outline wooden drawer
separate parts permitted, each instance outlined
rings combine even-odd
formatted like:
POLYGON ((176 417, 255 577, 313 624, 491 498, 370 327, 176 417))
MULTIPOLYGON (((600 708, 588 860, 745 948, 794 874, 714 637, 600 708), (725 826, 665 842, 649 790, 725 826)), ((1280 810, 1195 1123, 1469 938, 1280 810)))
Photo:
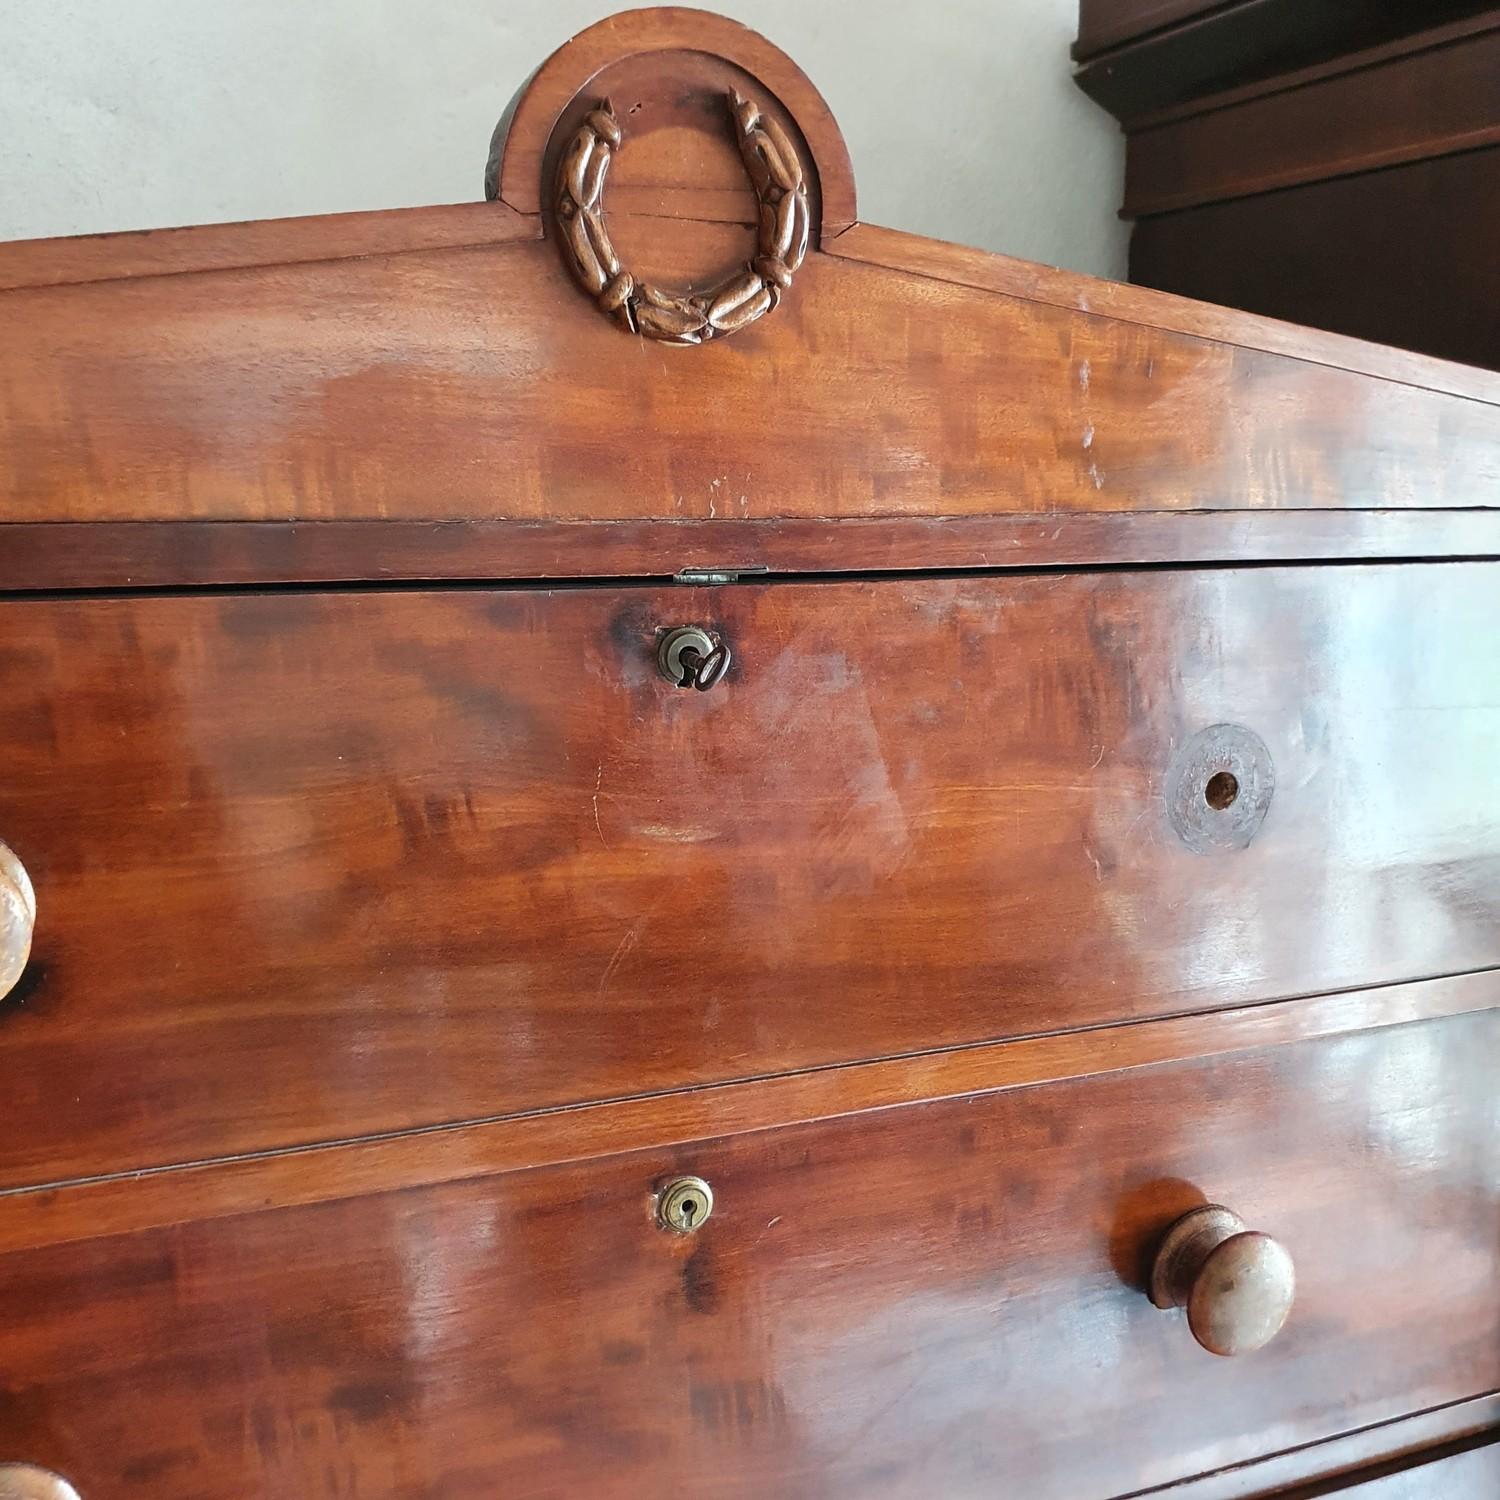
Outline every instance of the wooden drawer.
POLYGON ((1209 1008, 1500 964, 1495 855, 1500 814, 1485 777, 1500 758, 1500 568, 1472 565, 991 577, 756 587, 325 593, 10 602, 0 607, 0 833, 30 868, 40 912, 31 968, 0 1013, 1 1185, 33 1184, 1136 1017, 1209 1008), (1265 821, 1245 848, 1186 845, 1174 824, 1174 785, 1202 827, 1208 759, 1177 775, 1189 738, 1224 722, 1253 731, 1275 770, 1265 821), (738 653, 729 679, 706 694, 669 686, 653 666, 656 630, 700 618, 726 633, 738 653))
MULTIPOLYGON (((1500 1441, 1492 1438, 1482 1446, 1430 1459, 1422 1459, 1339 1488, 1337 1493, 1350 1495, 1353 1500, 1494 1500, 1500 1493, 1500 1441)), ((1302 1492, 1306 1500, 1332 1492, 1320 1487, 1302 1492)))
MULTIPOLYGON (((377 1144, 316 1151, 276 1167, 327 1200, 0 1255, 0 1451, 68 1474, 84 1496, 195 1500, 345 1494, 407 1500, 650 1495, 871 1500, 922 1495, 1092 1500, 1235 1464, 1500 1388, 1500 1154, 1491 1089, 1500 1059, 1500 1012, 1486 1011, 997 1093, 981 1083, 968 1096, 580 1162, 591 1110, 556 1119, 555 1166, 355 1197, 377 1144), (1165 1226, 1205 1197, 1228 1203, 1291 1250, 1298 1298, 1283 1332, 1259 1353, 1219 1360, 1195 1345, 1179 1312, 1158 1312, 1139 1288, 1165 1226), (680 1171, 702 1174, 718 1195, 713 1214, 694 1235, 669 1235, 652 1222, 652 1190, 680 1171)), ((202 1210, 213 1194, 184 1180, 240 1171, 222 1166, 130 1185, 202 1210)), ((657 1104, 725 1119, 724 1106, 698 1095, 657 1104)), ((72 1188, 74 1225, 87 1234, 91 1188, 72 1188)), ((26 1207, 12 1198, 0 1229, 26 1207)))

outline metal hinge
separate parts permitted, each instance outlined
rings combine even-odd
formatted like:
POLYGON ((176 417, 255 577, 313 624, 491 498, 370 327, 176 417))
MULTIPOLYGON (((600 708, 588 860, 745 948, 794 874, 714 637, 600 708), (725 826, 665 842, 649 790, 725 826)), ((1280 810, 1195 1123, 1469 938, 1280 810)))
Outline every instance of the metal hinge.
POLYGON ((737 582, 747 575, 766 575, 769 570, 767 565, 741 565, 721 568, 690 567, 679 570, 672 576, 675 583, 698 586, 731 584, 737 582))

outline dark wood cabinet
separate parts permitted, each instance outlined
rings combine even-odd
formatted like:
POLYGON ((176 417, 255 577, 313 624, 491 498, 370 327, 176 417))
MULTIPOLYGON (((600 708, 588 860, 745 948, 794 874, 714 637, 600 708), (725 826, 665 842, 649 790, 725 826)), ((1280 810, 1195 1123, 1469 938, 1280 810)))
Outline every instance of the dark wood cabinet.
POLYGON ((601 22, 546 62, 518 102, 483 204, 0 247, 0 1097, 0 1496, 5 1500, 615 1500, 1209 1497, 1490 1493, 1500 1428, 1500 895, 1492 769, 1500 743, 1500 376, 1403 351, 904 236, 859 222, 847 155, 826 106, 790 60, 740 25, 667 9, 601 22))
POLYGON ((1143 8, 1117 0, 1099 0, 1081 9, 1077 82, 1120 119, 1128 139, 1124 215, 1133 221, 1129 277, 1140 284, 1492 368, 1500 363, 1500 146, 1500 12, 1490 5, 1305 4, 1266 0, 1212 7, 1143 8))
MULTIPOLYGON (((309 1162, 303 1178, 321 1201, 1 1255, 8 1375, 31 1394, 30 1455, 66 1471, 84 1495, 148 1473, 156 1500, 234 1500, 253 1493, 329 1494, 325 1471, 356 1473, 376 1494, 480 1494, 476 1474, 504 1474, 513 1496, 649 1495, 685 1472, 709 1477, 693 1494, 910 1497, 920 1480, 942 1496, 984 1495, 999 1471, 1027 1493, 1105 1500, 1121 1480, 1227 1467, 1261 1457, 1268 1431, 1289 1448, 1500 1387, 1500 1206, 1484 1187, 1498 1158, 1486 1088, 1500 1057, 1500 1010, 1485 1009, 1410 1025, 1010 1090, 974 1076, 964 1096, 758 1132, 399 1191, 350 1195, 334 1157, 309 1162), (1163 1223, 1199 1204, 1206 1188, 1295 1248, 1296 1318, 1258 1354, 1218 1362, 1195 1345, 1179 1313, 1158 1311, 1139 1288, 1163 1223), (686 1169, 713 1183, 716 1208, 697 1235, 671 1236, 651 1227, 651 1190, 686 1169), (212 1450, 204 1442, 259 1412, 265 1428, 212 1450), (60 1419, 85 1410, 92 1443, 80 1448, 60 1419)), ((1492 980, 1471 999, 1493 1007, 1500 989, 1492 980)))

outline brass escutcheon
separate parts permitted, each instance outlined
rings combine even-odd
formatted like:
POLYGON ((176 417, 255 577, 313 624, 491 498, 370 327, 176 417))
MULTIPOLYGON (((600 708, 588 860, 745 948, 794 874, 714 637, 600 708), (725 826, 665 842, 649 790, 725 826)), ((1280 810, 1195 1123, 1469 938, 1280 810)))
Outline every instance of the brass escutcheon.
POLYGON ((660 1191, 657 1202, 657 1216, 662 1227, 678 1234, 694 1233, 713 1213, 714 1197, 712 1189, 704 1179, 694 1176, 683 1176, 669 1182, 660 1191))

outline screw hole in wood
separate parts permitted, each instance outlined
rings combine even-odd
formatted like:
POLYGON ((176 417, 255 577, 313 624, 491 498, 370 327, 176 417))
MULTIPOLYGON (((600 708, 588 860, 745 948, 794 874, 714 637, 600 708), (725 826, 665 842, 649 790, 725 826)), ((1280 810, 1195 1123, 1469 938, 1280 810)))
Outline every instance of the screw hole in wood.
POLYGON ((1219 811, 1229 808, 1239 795, 1239 783, 1235 775, 1229 771, 1219 771, 1210 776, 1205 787, 1204 798, 1209 807, 1219 811))

